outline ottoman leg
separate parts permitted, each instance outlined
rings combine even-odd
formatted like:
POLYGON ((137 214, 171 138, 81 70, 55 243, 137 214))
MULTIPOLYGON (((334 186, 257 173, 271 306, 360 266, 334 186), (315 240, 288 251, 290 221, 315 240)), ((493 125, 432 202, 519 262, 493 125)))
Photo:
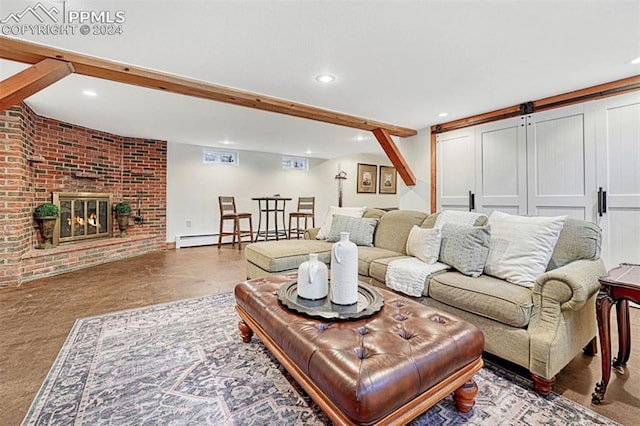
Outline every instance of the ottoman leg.
POLYGON ((454 401, 456 405, 457 410, 462 413, 467 413, 471 410, 475 403, 475 397, 478 391, 478 388, 475 382, 471 379, 459 388, 454 391, 454 401))
POLYGON ((251 340, 253 333, 253 332, 247 324, 242 320, 241 319, 238 323, 238 329, 239 329, 242 340, 245 343, 249 343, 251 340))

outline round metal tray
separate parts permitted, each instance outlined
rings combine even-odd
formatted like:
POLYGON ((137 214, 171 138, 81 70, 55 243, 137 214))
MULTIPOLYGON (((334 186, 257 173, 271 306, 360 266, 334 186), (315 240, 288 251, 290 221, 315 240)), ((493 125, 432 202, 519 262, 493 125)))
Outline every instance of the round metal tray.
POLYGON ((349 305, 338 305, 331 302, 328 296, 322 299, 312 300, 302 298, 297 295, 297 282, 293 282, 282 285, 278 292, 278 298, 282 304, 291 310, 305 315, 310 317, 335 320, 348 320, 365 318, 374 314, 382 308, 384 301, 381 295, 374 289, 361 283, 358 286, 358 300, 355 304, 349 305))

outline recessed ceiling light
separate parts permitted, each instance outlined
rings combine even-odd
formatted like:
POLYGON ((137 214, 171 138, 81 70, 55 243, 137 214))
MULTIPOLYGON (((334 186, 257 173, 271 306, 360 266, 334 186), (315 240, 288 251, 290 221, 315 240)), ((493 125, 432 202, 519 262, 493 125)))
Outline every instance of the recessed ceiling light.
POLYGON ((95 91, 89 90, 85 90, 84 89, 83 94, 87 96, 91 96, 93 97, 97 96, 97 93, 95 91))
POLYGON ((335 80, 335 76, 331 74, 325 73, 321 74, 318 74, 315 78, 316 81, 325 84, 333 82, 335 80))
POLYGON ((640 57, 636 57, 638 58, 635 58, 629 61, 630 64, 636 65, 640 64, 640 57))
POLYGON ((448 113, 444 112, 440 113, 439 112, 438 117, 447 117, 448 115, 448 113))
POLYGON ((223 141, 218 142, 223 145, 231 145, 235 143, 235 142, 227 140, 223 140, 223 141))
POLYGON ((357 141, 363 141, 367 139, 365 136, 361 135, 357 135, 354 139, 357 141))
POLYGON ((311 154, 314 152, 309 149, 307 149, 306 152, 306 154, 311 154))

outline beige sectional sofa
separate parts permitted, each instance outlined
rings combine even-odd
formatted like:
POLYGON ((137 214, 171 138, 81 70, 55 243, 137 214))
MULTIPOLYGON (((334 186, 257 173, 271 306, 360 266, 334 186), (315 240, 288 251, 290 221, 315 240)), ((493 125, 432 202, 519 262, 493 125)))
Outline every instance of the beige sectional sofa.
MULTIPOLYGON (((526 368, 530 371, 537 391, 542 394, 549 394, 557 373, 585 347, 594 342, 597 331, 595 299, 599 286, 598 278, 607 272, 599 257, 600 229, 590 222, 567 219, 560 234, 547 271, 536 279, 532 289, 486 275, 474 278, 453 271, 432 275, 419 301, 459 316, 479 327, 484 332, 487 352, 526 368)), ((392 260, 407 257, 405 246, 411 228, 415 225, 425 228, 433 228, 438 215, 406 210, 385 211, 374 209, 366 209, 363 217, 380 219, 375 232, 373 247, 358 246, 360 279, 371 284, 384 287, 387 266, 392 260)), ((248 245, 245 250, 248 278, 257 278, 267 275, 294 272, 310 253, 319 253, 319 259, 329 265, 331 243, 314 239, 318 229, 310 229, 305 235, 305 239, 261 242, 248 245)), ((474 225, 483 225, 487 217, 482 217, 474 225)))

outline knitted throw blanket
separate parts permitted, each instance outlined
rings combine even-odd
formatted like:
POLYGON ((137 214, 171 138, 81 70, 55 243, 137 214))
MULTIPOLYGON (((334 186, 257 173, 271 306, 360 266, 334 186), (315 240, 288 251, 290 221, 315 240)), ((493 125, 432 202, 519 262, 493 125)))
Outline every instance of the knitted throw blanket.
POLYGON ((451 269, 449 265, 437 262, 433 264, 428 264, 414 257, 408 257, 395 260, 389 263, 386 273, 386 286, 392 289, 414 297, 419 297, 424 294, 428 294, 428 283, 431 276, 436 273, 451 269))

